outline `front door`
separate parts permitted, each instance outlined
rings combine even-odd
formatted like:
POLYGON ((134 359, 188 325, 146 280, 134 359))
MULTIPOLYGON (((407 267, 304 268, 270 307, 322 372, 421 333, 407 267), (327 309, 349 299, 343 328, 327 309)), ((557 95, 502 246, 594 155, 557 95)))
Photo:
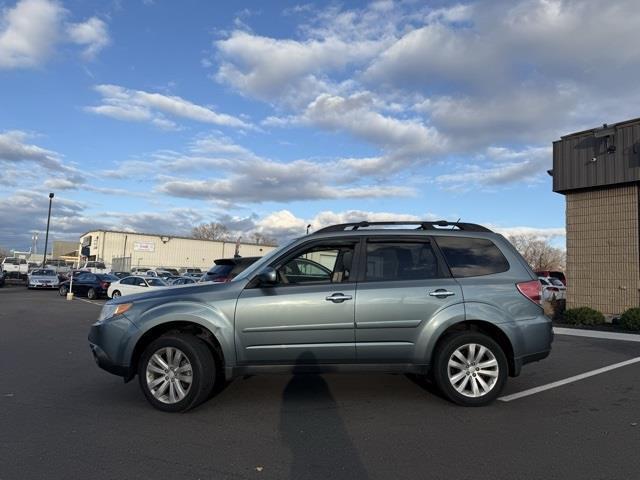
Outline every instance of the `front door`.
POLYGON ((417 340, 426 323, 439 311, 463 300, 461 287, 451 276, 440 254, 427 237, 393 239, 388 237, 369 238, 364 249, 366 253, 366 266, 358 284, 356 306, 356 350, 358 362, 391 362, 414 363, 421 355, 416 350, 417 340))
POLYGON ((353 262, 356 240, 336 241, 317 241, 308 243, 283 258, 277 259, 272 265, 278 273, 278 284, 269 286, 254 285, 251 281, 238 299, 235 321, 238 364, 290 364, 337 363, 353 362, 355 358, 354 331, 354 312, 356 296, 355 283, 352 278, 351 266, 353 262))

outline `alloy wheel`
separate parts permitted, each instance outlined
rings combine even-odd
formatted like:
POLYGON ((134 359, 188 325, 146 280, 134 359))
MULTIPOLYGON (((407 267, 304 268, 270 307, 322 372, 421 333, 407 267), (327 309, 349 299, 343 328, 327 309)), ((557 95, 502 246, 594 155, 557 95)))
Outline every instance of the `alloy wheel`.
POLYGON ((188 394, 193 382, 193 371, 191 363, 188 358, 180 349, 173 347, 163 347, 155 352, 150 358, 147 364, 146 371, 146 378, 147 386, 154 397, 162 403, 170 404, 174 404, 184 399, 188 394))
POLYGON ((497 383, 499 376, 499 365, 495 356, 491 350, 482 345, 474 343, 469 343, 459 347, 453 352, 448 361, 447 371, 449 381, 457 392, 467 397, 477 398, 485 395, 491 391, 497 383))

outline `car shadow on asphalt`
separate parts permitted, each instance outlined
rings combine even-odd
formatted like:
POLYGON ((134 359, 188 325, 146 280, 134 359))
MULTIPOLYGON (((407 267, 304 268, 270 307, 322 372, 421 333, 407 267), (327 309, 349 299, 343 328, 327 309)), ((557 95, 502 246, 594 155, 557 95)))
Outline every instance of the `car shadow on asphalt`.
MULTIPOLYGON (((279 429, 283 443, 289 448, 292 456, 289 479, 324 478, 342 478, 365 479, 369 476, 360 460, 357 450, 350 438, 343 421, 338 413, 339 409, 327 383, 321 375, 313 373, 301 373, 301 369, 294 369, 294 375, 283 390, 279 429)), ((312 353, 308 352, 299 355, 296 364, 308 366, 318 363, 312 353)))

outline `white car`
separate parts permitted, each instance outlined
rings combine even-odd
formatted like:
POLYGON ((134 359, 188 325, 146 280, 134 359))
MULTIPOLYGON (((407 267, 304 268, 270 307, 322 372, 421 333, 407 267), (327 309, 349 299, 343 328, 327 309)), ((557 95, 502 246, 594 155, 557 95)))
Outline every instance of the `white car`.
POLYGON ((110 298, 117 298, 121 296, 145 292, 149 291, 151 289, 165 288, 169 286, 162 280, 154 277, 140 276, 128 276, 116 282, 111 283, 107 291, 107 296, 110 298))
POLYGON ((539 277, 539 281, 541 282, 542 286, 542 298, 544 301, 559 300, 566 299, 566 286, 558 279, 554 277, 539 277))
POLYGON ((59 285, 59 279, 57 273, 52 269, 33 269, 28 275, 27 288, 30 289, 34 288, 39 289, 58 289, 59 285))
POLYGON ((81 269, 96 274, 104 273, 108 273, 109 269, 106 266, 104 262, 96 261, 87 261, 81 269))

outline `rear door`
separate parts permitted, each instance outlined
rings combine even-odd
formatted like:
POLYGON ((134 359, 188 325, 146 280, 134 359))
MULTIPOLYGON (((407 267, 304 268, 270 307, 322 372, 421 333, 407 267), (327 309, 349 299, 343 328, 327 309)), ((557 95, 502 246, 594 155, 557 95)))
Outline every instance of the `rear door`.
POLYGON ((421 328, 438 312, 463 300, 461 287, 451 276, 437 247, 430 238, 425 236, 408 237, 370 236, 366 241, 357 290, 355 320, 356 353, 358 362, 388 362, 411 363, 415 361, 415 348, 421 328))

